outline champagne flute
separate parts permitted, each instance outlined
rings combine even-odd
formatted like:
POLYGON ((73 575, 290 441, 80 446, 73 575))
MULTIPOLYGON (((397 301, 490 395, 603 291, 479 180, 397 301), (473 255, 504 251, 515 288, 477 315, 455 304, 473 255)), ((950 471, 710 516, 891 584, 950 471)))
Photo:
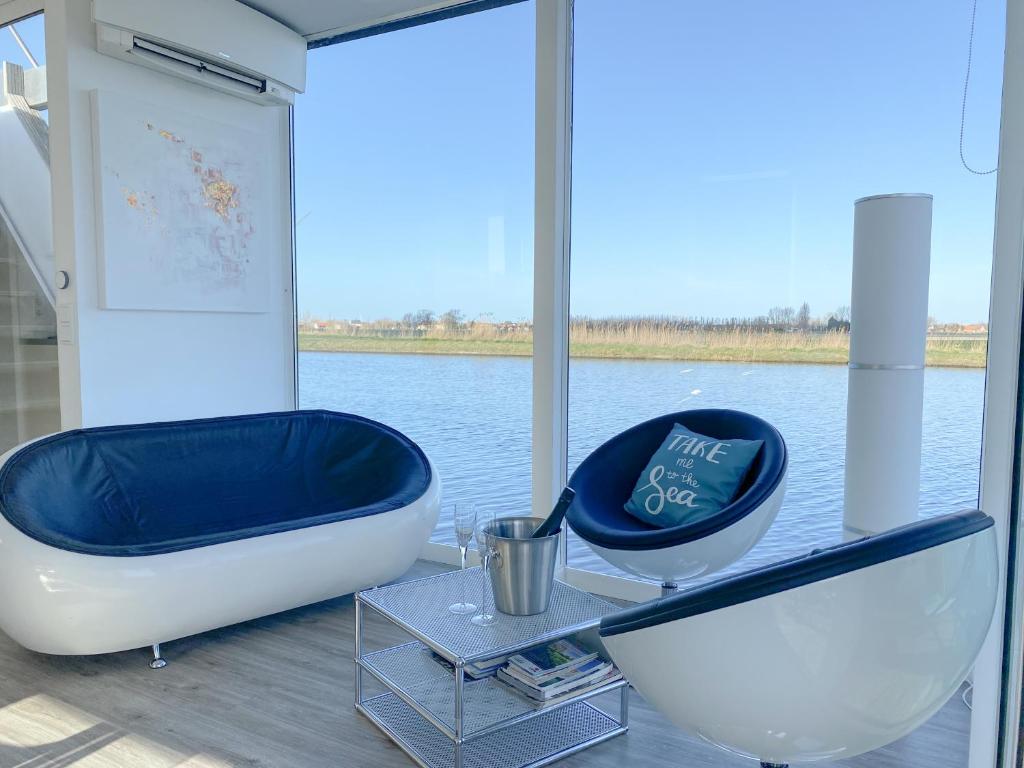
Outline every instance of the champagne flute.
MULTIPOLYGON (((452 505, 452 513, 454 526, 460 553, 461 571, 466 570, 468 549, 473 536, 477 521, 476 503, 468 502, 460 502, 452 505)), ((470 614, 476 611, 477 606, 466 601, 466 584, 465 573, 461 579, 462 591, 462 600, 449 606, 449 611, 456 614, 463 615, 470 614)))
POLYGON ((496 622, 496 618, 488 609, 488 565, 493 553, 489 530, 494 522, 493 513, 485 513, 478 524, 476 531, 476 537, 477 549, 480 555, 482 567, 482 606, 479 613, 471 617, 471 622, 478 626, 490 626, 496 622))

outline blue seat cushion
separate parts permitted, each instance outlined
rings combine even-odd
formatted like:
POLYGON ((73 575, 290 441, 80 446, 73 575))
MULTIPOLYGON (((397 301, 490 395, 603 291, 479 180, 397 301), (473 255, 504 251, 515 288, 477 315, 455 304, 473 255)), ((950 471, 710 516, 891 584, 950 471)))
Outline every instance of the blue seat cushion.
POLYGON ((600 636, 610 636, 638 630, 726 608, 848 573, 919 552, 986 530, 995 523, 992 518, 978 510, 968 510, 917 522, 864 538, 813 551, 801 556, 732 576, 667 597, 654 600, 605 617, 601 622, 600 636))
POLYGON ((670 527, 699 522, 715 514, 733 500, 762 445, 763 440, 717 439, 696 433, 676 423, 640 475, 629 499, 624 506, 627 512, 642 521, 657 527, 670 527))
POLYGON ((645 550, 675 546, 705 537, 734 524, 764 503, 785 479, 788 460, 786 445, 780 433, 766 421, 754 415, 728 409, 696 409, 664 415, 638 425, 614 437, 599 447, 579 465, 569 481, 577 496, 566 514, 569 525, 584 540, 606 548, 625 550, 645 550), (761 440, 763 444, 741 485, 734 501, 714 514, 697 522, 666 528, 652 526, 626 513, 624 507, 642 470, 677 422, 692 431, 716 439, 761 440))
POLYGON ((82 553, 115 556, 159 554, 382 513, 402 507, 421 497, 431 482, 430 464, 418 446, 396 430, 362 417, 325 411, 297 411, 173 422, 80 429, 60 433, 29 444, 14 453, 0 469, 0 513, 24 534, 55 547, 82 553))

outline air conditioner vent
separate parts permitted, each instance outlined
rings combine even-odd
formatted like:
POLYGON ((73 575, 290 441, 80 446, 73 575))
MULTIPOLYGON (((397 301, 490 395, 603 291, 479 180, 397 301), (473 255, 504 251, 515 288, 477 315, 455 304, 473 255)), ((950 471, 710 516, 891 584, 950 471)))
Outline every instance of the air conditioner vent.
POLYGON ((267 80, 253 77, 233 69, 188 54, 170 47, 165 46, 134 36, 132 53, 145 57, 157 57, 169 64, 175 63, 194 70, 202 75, 207 74, 224 78, 238 85, 250 87, 256 93, 265 93, 267 88, 267 80))
POLYGON ((291 104, 295 93, 304 91, 306 45, 303 38, 277 22, 233 0, 177 0, 173 3, 156 0, 93 0, 93 18, 97 25, 97 49, 102 53, 183 78, 237 96, 261 103, 291 104))

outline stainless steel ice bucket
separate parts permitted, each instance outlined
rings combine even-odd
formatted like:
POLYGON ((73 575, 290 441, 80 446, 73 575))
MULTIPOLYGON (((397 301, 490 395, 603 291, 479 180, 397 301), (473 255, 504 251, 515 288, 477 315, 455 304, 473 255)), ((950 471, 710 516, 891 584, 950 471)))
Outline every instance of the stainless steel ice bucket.
POLYGON ((535 539, 529 538, 536 528, 543 522, 543 518, 523 517, 499 518, 486 528, 486 542, 491 552, 488 567, 496 607, 501 612, 512 615, 525 616, 545 612, 549 606, 558 551, 558 534, 535 539))

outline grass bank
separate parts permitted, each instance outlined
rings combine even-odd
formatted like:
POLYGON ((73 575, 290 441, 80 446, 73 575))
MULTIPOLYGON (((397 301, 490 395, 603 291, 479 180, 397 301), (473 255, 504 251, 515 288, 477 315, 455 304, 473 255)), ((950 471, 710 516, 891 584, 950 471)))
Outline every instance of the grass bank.
MULTIPOLYGON (((570 356, 581 358, 778 363, 844 364, 848 362, 848 335, 841 333, 779 333, 738 330, 648 330, 633 328, 595 331, 579 325, 571 331, 570 356)), ((528 356, 532 354, 532 338, 528 329, 504 334, 466 331, 448 332, 437 330, 416 336, 331 333, 299 333, 300 351, 503 356, 528 356)), ((983 338, 943 338, 929 338, 927 345, 928 366, 945 367, 984 368, 987 340, 983 338)))

